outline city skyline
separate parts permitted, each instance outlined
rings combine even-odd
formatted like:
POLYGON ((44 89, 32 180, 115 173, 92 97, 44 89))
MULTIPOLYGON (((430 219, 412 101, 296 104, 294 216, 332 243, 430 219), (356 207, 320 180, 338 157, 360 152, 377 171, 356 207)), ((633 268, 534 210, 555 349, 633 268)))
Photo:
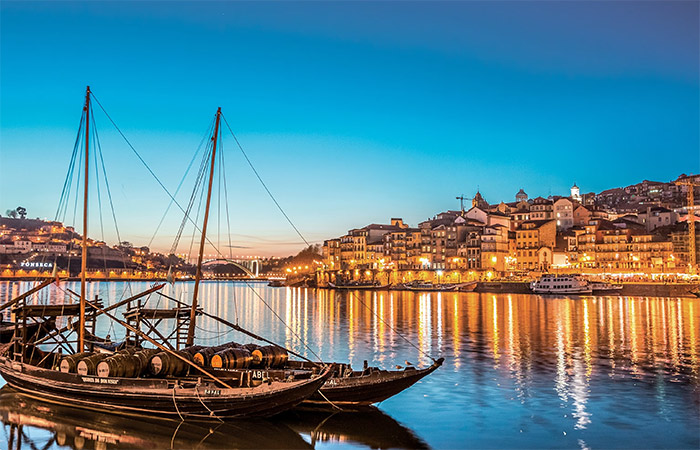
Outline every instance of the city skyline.
MULTIPOLYGON (((22 205, 31 216, 53 219, 75 136, 85 85, 90 84, 102 104, 167 187, 174 191, 217 106, 221 106, 240 142, 281 205, 309 241, 318 243, 363 223, 384 222, 397 215, 413 225, 443 210, 458 209, 457 195, 473 196, 478 189, 489 202, 510 201, 521 187, 531 196, 566 195, 574 181, 588 193, 650 180, 667 181, 700 168, 698 129, 698 4, 693 2, 563 3, 399 3, 291 3, 174 3, 165 9, 162 3, 2 3, 1 161, 3 169, 1 211, 22 205)), ((137 245, 146 244, 157 226, 169 200, 115 133, 103 117, 98 121, 122 233, 137 245)), ((224 137, 237 193, 232 224, 236 244, 257 255, 292 254, 304 246, 253 176, 229 135, 224 137)), ((170 211, 162 240, 154 241, 154 248, 166 251, 181 219, 170 211)), ((93 231, 99 221, 91 215, 93 231)))

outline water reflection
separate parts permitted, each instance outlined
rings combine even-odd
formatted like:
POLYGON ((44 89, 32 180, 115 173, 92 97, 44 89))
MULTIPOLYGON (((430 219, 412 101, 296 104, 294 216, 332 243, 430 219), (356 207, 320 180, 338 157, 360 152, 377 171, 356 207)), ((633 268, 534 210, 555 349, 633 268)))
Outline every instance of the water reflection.
POLYGON ((400 448, 421 449, 428 448, 427 444, 388 415, 373 407, 365 407, 354 410, 337 411, 329 407, 301 407, 269 420, 245 420, 221 422, 181 422, 174 420, 140 416, 133 417, 83 410, 45 402, 24 395, 5 385, 0 391, 0 419, 4 424, 6 448, 14 450, 65 447, 78 450, 89 448, 100 450, 128 448, 150 449, 157 448, 199 448, 206 449, 241 448, 282 449, 313 448, 319 443, 347 443, 375 448, 400 448))
MULTIPOLYGON (((201 303, 207 312, 217 314, 310 357, 349 362, 358 367, 365 361, 388 369, 408 364, 428 365, 431 357, 445 356, 445 366, 412 388, 380 406, 431 445, 437 447, 522 447, 524 442, 533 442, 532 446, 610 447, 610 439, 619 439, 620 445, 698 447, 697 423, 700 419, 700 309, 695 298, 603 297, 566 298, 478 293, 350 292, 296 288, 273 289, 257 283, 206 283, 201 303), (492 440, 483 440, 494 428, 500 430, 492 440)), ((209 345, 241 338, 210 319, 202 318, 198 323, 198 342, 209 345)), ((92 295, 100 294, 107 305, 127 296, 125 283, 89 283, 92 295)), ((164 288, 166 294, 189 302, 192 284, 179 283, 164 288)), ((29 289, 29 284, 0 282, 0 300, 29 289)), ((52 288, 30 301, 63 302, 66 292, 52 288)), ((98 322, 104 335, 108 331, 118 338, 124 332, 106 322, 98 322)), ((160 307, 167 307, 168 301, 153 295, 150 301, 160 301, 160 307)), ((148 287, 144 282, 130 288, 135 292, 148 287)), ((77 289, 77 283, 64 283, 63 288, 77 289)))
POLYGON ((189 448, 193 447, 206 449, 239 448, 310 448, 308 443, 283 423, 261 420, 196 423, 146 417, 133 417, 95 412, 42 402, 18 393, 5 385, 0 391, 0 418, 5 425, 4 430, 7 448, 12 450, 63 447, 80 450, 88 448, 99 450, 127 448, 149 449, 158 448, 189 448))

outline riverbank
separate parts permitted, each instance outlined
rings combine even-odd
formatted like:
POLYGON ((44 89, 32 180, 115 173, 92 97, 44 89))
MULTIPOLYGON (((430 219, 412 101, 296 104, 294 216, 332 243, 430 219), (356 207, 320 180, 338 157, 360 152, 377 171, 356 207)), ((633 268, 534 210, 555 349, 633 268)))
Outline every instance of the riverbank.
MULTIPOLYGON (((621 291, 609 295, 631 296, 642 297, 686 297, 695 298, 691 291, 698 288, 698 284, 686 283, 670 283, 637 282, 633 283, 622 283, 623 287, 621 291)), ((474 292, 489 293, 526 294, 531 293, 529 282, 479 282, 474 292)))
MULTIPOLYGON (((700 287, 698 284, 686 283, 635 282, 633 283, 624 283, 621 291, 605 295, 614 295, 644 297, 678 297, 697 298, 690 292, 700 287)), ((478 282, 474 292, 483 293, 522 294, 531 294, 530 282, 514 281, 493 281, 489 282, 478 282)), ((89 278, 88 281, 111 282, 167 282, 166 278, 137 279, 99 278, 89 278)), ((225 281, 269 282, 266 278, 251 279, 247 278, 227 278, 225 279, 207 279, 203 282, 225 281)), ((36 278, 6 277, 0 279, 0 281, 36 281, 36 278)), ((61 281, 80 281, 79 278, 72 277, 66 279, 62 278, 61 281)), ((192 279, 180 279, 175 282, 192 282, 192 279)))

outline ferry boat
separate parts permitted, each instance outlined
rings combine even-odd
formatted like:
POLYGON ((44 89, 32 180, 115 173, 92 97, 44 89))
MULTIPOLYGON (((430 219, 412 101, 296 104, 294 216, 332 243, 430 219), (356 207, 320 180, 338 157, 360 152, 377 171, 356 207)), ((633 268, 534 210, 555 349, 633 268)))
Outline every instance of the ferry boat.
POLYGON ((593 290, 589 282, 580 276, 572 275, 567 275, 545 274, 531 284, 531 289, 534 293, 541 294, 591 294, 593 290))

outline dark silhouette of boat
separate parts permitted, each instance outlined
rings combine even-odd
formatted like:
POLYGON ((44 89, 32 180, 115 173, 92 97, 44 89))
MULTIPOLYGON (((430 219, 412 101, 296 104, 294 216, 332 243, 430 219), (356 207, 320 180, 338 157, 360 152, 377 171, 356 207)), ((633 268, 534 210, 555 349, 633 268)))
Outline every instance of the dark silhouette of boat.
POLYGON ((435 283, 419 281, 413 281, 411 282, 403 283, 395 286, 395 290, 404 290, 422 292, 426 292, 465 291, 469 292, 474 290, 476 286, 477 282, 457 283, 435 283))
POLYGON ((332 289, 343 290, 385 290, 389 288, 390 284, 383 284, 376 282, 358 282, 336 283, 328 282, 328 287, 332 289))
POLYGON ((366 367, 361 371, 354 371, 346 364, 335 364, 335 368, 330 378, 324 383, 319 392, 310 397, 306 402, 311 402, 347 404, 369 405, 383 401, 407 389, 423 378, 435 371, 443 364, 445 358, 440 358, 427 368, 417 369, 411 366, 407 367, 402 370, 384 370, 374 367, 366 367))
POLYGON ((373 406, 356 407, 351 409, 344 408, 341 412, 329 406, 321 407, 304 404, 279 416, 279 419, 292 429, 302 434, 309 434, 313 447, 319 442, 348 442, 374 449, 391 448, 429 449, 429 445, 421 439, 411 430, 402 425, 390 416, 373 406))
POLYGON ((245 419, 223 422, 211 422, 184 421, 149 416, 114 414, 84 410, 67 405, 48 402, 25 395, 6 385, 0 391, 0 420, 9 428, 7 448, 19 448, 26 444, 33 448, 41 448, 53 444, 78 450, 86 448, 105 449, 137 448, 142 449, 169 448, 192 448, 213 449, 236 448, 286 449, 300 449, 311 448, 298 433, 289 428, 284 422, 259 419, 245 419), (31 440, 31 428, 46 430, 50 433, 48 440, 45 433, 41 434, 41 446, 31 440))

